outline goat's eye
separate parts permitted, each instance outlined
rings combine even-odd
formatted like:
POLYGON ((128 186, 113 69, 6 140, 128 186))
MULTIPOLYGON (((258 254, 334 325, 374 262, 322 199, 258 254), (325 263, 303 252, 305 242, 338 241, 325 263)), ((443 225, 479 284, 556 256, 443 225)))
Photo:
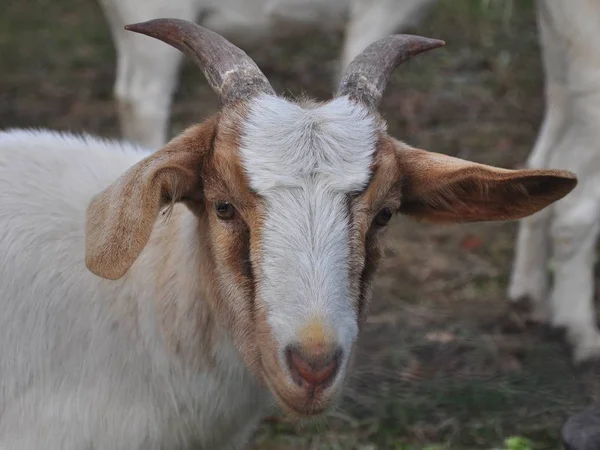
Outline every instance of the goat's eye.
POLYGON ((388 223, 391 219, 393 214, 392 213, 391 209, 386 207, 387 208, 384 208, 378 212, 374 219, 374 224, 380 227, 382 227, 388 224, 388 223))
POLYGON ((235 208, 231 203, 227 202, 217 202, 215 205, 216 212, 218 217, 223 220, 229 220, 233 218, 235 214, 235 208))

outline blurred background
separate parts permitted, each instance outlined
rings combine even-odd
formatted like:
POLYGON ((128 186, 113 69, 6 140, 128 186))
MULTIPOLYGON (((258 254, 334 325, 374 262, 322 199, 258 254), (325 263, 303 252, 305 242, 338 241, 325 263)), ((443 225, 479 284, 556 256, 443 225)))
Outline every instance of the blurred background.
MULTIPOLYGON (((525 325, 518 313, 509 309, 505 293, 512 260, 516 223, 439 226, 420 224, 398 217, 390 228, 386 254, 374 292, 370 319, 362 336, 357 363, 344 402, 320 424, 291 424, 283 418, 266 421, 255 438, 254 448, 263 450, 330 449, 481 449, 504 448, 507 437, 524 436, 531 441, 523 448, 560 449, 560 427, 570 414, 599 400, 600 379, 594 367, 573 368, 567 348, 555 334, 525 325)), ((442 0, 408 32, 446 40, 447 47, 418 57, 400 67, 387 89, 381 109, 393 135, 417 147, 512 169, 523 164, 534 142, 543 113, 543 82, 533 1, 442 0)), ((107 23, 97 3, 92 0, 2 0, 0 19, 0 127, 44 127, 109 136, 120 135, 112 92, 115 73, 115 54, 107 23)), ((344 30, 334 28, 308 31, 304 38, 279 35, 266 42, 243 49, 257 62, 278 92, 293 97, 305 94, 321 99, 329 98, 344 30)), ((197 67, 186 61, 173 107, 171 135, 215 112, 219 104, 197 67)))

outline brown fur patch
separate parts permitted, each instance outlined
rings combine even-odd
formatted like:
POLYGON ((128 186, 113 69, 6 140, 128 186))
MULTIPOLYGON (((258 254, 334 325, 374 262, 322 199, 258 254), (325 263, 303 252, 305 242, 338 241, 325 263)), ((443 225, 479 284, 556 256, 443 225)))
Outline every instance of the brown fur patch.
POLYGON ((380 210, 387 207, 395 211, 399 207, 401 198, 400 184, 401 176, 398 167, 395 152, 390 147, 385 145, 386 136, 382 136, 379 141, 372 166, 372 176, 368 187, 352 201, 351 209, 352 241, 351 276, 357 300, 357 310, 360 326, 366 319, 371 293, 371 286, 382 255, 382 235, 383 229, 373 224, 373 219, 380 210))
POLYGON ((212 284, 218 284, 217 291, 213 297, 214 306, 223 324, 230 332, 237 348, 247 365, 258 374, 260 369, 256 336, 256 316, 255 311, 256 279, 259 274, 261 247, 262 210, 260 200, 249 188, 249 183, 239 156, 240 127, 246 113, 244 105, 239 104, 222 112, 214 141, 214 151, 203 172, 204 186, 204 204, 207 226, 203 232, 207 235, 206 244, 207 250, 213 265, 211 269, 212 284), (236 209, 235 215, 231 220, 223 221, 216 215, 214 203, 222 201, 230 202, 236 209))
POLYGON ((322 318, 315 316, 311 316, 300 330, 298 336, 298 343, 304 353, 311 354, 316 354, 327 353, 333 345, 333 336, 330 329, 328 329, 322 318))
POLYGON ((210 148, 216 121, 214 117, 199 125, 191 127, 164 147, 133 166, 109 187, 93 198, 87 210, 85 239, 86 249, 86 264, 89 270, 102 277, 109 279, 117 279, 123 276, 137 258, 148 242, 160 210, 166 205, 181 198, 185 198, 196 190, 201 183, 200 176, 200 169, 210 148))
POLYGON ((196 166, 199 180, 195 188, 185 193, 184 204, 197 216, 197 249, 188 249, 179 239, 180 233, 178 229, 183 210, 176 206, 163 231, 152 234, 153 246, 159 248, 163 258, 157 269, 157 289, 163 293, 157 309, 162 330, 169 348, 184 361, 187 366, 196 368, 214 364, 213 346, 217 341, 221 329, 226 329, 247 365, 259 376, 255 329, 254 304, 255 289, 253 253, 255 259, 259 253, 261 220, 259 199, 248 189, 248 182, 237 151, 239 143, 239 125, 243 117, 243 105, 238 105, 238 109, 223 110, 215 120, 210 140, 210 150, 201 164, 196 166), (222 221, 215 213, 215 202, 227 201, 234 205, 236 212, 232 220, 222 221), (197 289, 197 297, 192 302, 169 297, 169 292, 177 292, 177 284, 197 289), (187 254, 196 255, 191 267, 182 267, 182 261, 174 261, 174 255, 187 254))
POLYGON ((522 217, 533 213, 564 196, 575 186, 576 181, 570 172, 546 170, 513 171, 469 162, 444 155, 414 149, 386 135, 381 135, 372 167, 373 175, 368 187, 351 202, 350 210, 354 229, 350 237, 353 249, 350 266, 352 275, 357 281, 353 281, 353 289, 358 289, 358 307, 359 323, 363 323, 367 314, 371 287, 382 252, 382 232, 373 222, 375 215, 384 207, 419 218, 437 222, 460 221, 501 220, 522 217))
POLYGON ((557 170, 509 170, 471 162, 449 156, 412 148, 389 137, 384 145, 397 148, 398 163, 404 179, 402 190, 403 198, 400 212, 421 219, 433 222, 470 222, 518 219, 531 215, 563 197, 577 185, 576 177, 570 172, 557 170))

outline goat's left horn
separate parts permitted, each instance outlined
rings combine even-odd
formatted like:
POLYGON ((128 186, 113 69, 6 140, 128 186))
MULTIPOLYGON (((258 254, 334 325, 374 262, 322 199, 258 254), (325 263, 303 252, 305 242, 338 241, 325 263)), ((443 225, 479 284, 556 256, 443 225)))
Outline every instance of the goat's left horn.
POLYGON ((135 24, 126 25, 124 29, 149 36, 160 40, 183 52, 197 64, 203 72, 208 82, 223 104, 227 104, 239 99, 247 99, 259 94, 275 95, 274 91, 267 79, 255 63, 246 53, 218 34, 192 22, 179 19, 162 18, 135 24))
POLYGON ((336 97, 348 95, 352 99, 361 103, 371 109, 376 109, 380 102, 384 91, 391 75, 398 66, 412 57, 422 52, 444 46, 445 41, 412 35, 400 34, 386 37, 371 44, 352 60, 346 69, 340 83, 336 97))

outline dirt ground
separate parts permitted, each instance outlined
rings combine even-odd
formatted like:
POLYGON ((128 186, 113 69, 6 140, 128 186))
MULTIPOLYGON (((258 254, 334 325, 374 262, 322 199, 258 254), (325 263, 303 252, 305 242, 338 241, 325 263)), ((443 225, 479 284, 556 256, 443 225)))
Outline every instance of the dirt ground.
MULTIPOLYGON (((506 291, 517 223, 459 225, 442 227, 418 224, 399 217, 389 229, 389 246, 374 293, 371 317, 362 338, 355 373, 342 405, 319 424, 265 423, 256 437, 255 448, 267 450, 326 449, 409 449, 434 444, 453 449, 488 449, 501 446, 505 437, 518 434, 533 439, 536 448, 558 448, 559 427, 570 413, 599 400, 600 379, 596 368, 572 368, 566 347, 553 335, 519 325, 517 318, 507 321, 506 291)), ((511 168, 523 163, 534 141, 543 111, 542 79, 533 8, 530 1, 492 2, 489 8, 480 0, 445 0, 411 32, 447 40, 447 48, 422 55, 399 69, 381 106, 393 134, 415 146, 481 162, 511 168)), ((111 90, 114 74, 114 50, 100 10, 92 0, 3 0, 0 9, 0 127, 31 126, 90 132, 110 136, 119 135, 111 90)), ((341 40, 340 30, 320 30, 303 39, 282 37, 247 50, 280 92, 295 96, 305 93, 325 100, 332 90, 332 75, 341 40)), ((173 134, 214 111, 218 103, 197 69, 187 63, 173 109, 173 134)))

